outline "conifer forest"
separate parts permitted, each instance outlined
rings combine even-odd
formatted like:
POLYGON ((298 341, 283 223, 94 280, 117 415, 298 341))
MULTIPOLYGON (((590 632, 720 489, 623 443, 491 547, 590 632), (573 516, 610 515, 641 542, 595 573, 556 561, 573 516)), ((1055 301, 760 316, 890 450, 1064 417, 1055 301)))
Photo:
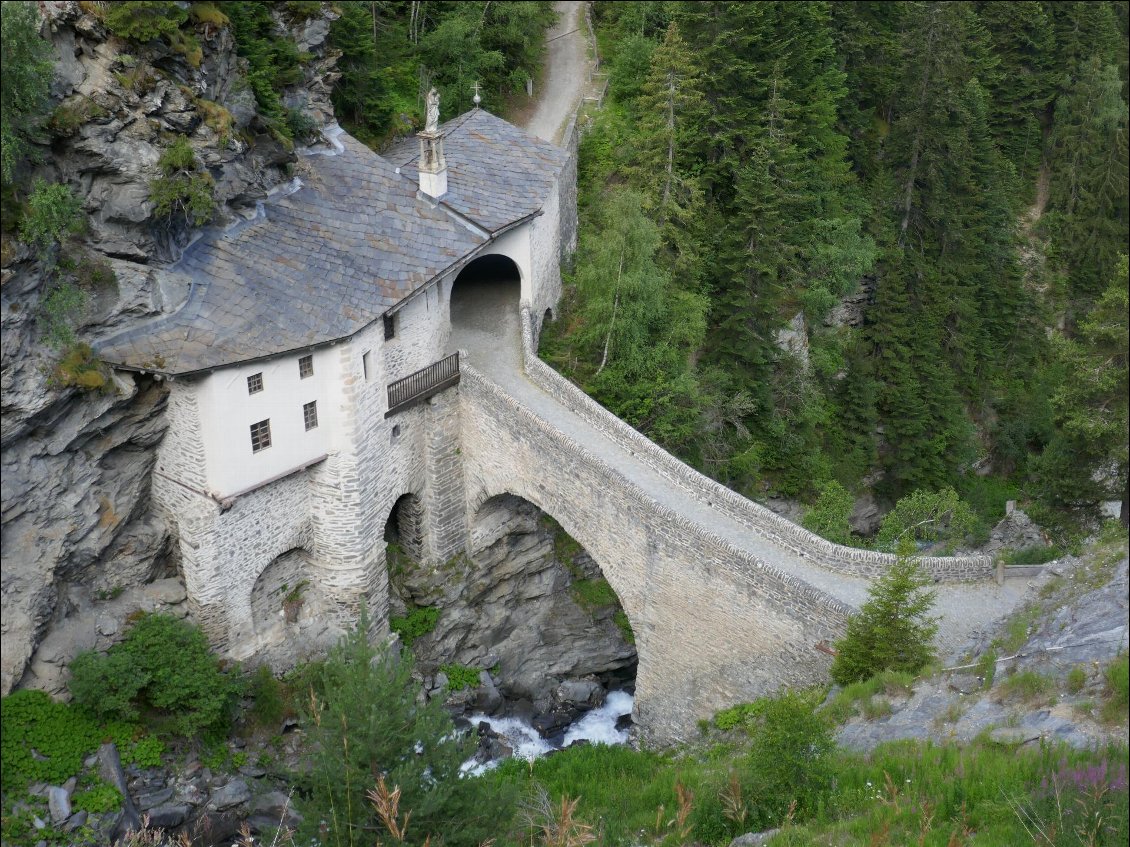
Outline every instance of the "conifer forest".
POLYGON ((832 511, 824 532, 850 541, 845 519, 853 496, 869 490, 885 508, 913 492, 954 491, 988 522, 1000 517, 1005 499, 1024 499, 1044 523, 1068 528, 1104 500, 1125 499, 1127 471, 1127 4, 1118 2, 594 3, 609 94, 581 145, 582 229, 569 302, 542 353, 620 416, 704 472, 747 495, 793 497, 832 511))

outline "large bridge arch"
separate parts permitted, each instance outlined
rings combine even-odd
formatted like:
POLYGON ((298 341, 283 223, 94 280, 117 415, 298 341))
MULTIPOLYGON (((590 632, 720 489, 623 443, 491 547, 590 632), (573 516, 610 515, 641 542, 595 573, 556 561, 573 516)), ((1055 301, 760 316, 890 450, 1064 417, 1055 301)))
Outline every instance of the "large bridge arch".
POLYGON ((469 512, 493 496, 507 492, 522 497, 556 519, 592 555, 618 597, 634 631, 638 657, 634 718, 645 740, 664 744, 694 738, 696 723, 721 708, 771 692, 784 685, 812 685, 824 679, 828 658, 816 645, 840 636, 844 620, 840 605, 787 578, 680 515, 674 506, 656 499, 657 493, 639 488, 599 456, 572 440, 559 421, 546 420, 469 366, 464 371, 460 391, 464 469, 469 512))
MULTIPOLYGON (((624 600, 623 591, 632 589, 625 579, 622 568, 617 576, 613 576, 607 562, 607 554, 595 555, 590 547, 599 540, 589 537, 584 525, 573 520, 571 512, 566 510, 560 519, 554 511, 554 498, 546 497, 529 486, 515 484, 493 494, 484 488, 477 491, 468 511, 469 520, 468 551, 472 556, 479 550, 497 540, 502 529, 499 519, 506 520, 509 512, 526 504, 555 521, 588 555, 599 569, 599 575, 609 584, 635 635, 637 616, 624 600)), ((578 669, 572 672, 580 675, 622 670, 628 664, 616 663, 610 667, 578 669)), ((640 650, 638 636, 634 646, 638 663, 640 650)))

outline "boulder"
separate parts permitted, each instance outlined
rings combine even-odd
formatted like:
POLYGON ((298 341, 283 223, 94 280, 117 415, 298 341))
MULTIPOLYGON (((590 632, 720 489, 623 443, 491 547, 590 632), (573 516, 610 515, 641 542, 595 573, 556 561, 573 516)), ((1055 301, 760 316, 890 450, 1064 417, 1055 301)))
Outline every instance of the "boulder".
POLYGON ((87 811, 82 810, 73 814, 66 822, 63 827, 64 832, 71 832, 85 825, 89 816, 87 811))
POLYGON ((229 781, 225 785, 213 792, 208 804, 210 808, 221 811, 246 802, 251 798, 251 791, 244 779, 236 778, 229 781))
POLYGON ((302 820, 301 814, 295 810, 291 796, 281 791, 272 791, 254 797, 250 803, 248 809, 250 814, 268 817, 274 821, 274 826, 278 827, 283 824, 290 825, 296 824, 302 820))
POLYGON ((1021 746, 1030 742, 1039 740, 1041 736, 1040 732, 1028 728, 1018 727, 999 727, 992 730, 989 734, 989 740, 994 743, 1006 746, 1021 746))
POLYGON ((192 807, 187 804, 166 804, 151 809, 146 813, 151 828, 166 829, 181 825, 187 819, 192 807))
POLYGON ((137 799, 137 806, 140 811, 147 811, 153 808, 164 804, 171 800, 174 794, 174 788, 168 787, 156 791, 140 795, 137 799))
POLYGON ((738 836, 731 841, 729 847, 759 847, 766 844, 780 831, 778 827, 758 833, 748 833, 738 836))
POLYGON ((62 825, 67 819, 71 817, 72 812, 67 790, 61 787, 51 786, 48 790, 47 796, 50 815, 53 823, 56 825, 62 825))
POLYGON ((583 709, 590 709, 600 706, 604 701, 606 694, 604 688, 597 681, 584 679, 580 680, 566 680, 556 687, 553 692, 554 701, 583 709))
POLYGON ((971 674, 955 674, 949 678, 949 688, 954 691, 964 695, 970 695, 982 690, 982 682, 981 678, 971 674))

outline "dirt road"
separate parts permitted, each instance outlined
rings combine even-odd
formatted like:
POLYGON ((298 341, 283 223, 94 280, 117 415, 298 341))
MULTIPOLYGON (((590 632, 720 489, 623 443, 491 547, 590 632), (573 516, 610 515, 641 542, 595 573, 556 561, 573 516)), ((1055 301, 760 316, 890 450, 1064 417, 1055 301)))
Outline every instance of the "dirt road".
POLYGON ((558 22, 547 33, 547 57, 540 90, 534 92, 537 106, 524 128, 537 137, 559 144, 564 127, 582 96, 588 75, 587 31, 583 14, 584 2, 559 0, 553 6, 559 17, 558 22))

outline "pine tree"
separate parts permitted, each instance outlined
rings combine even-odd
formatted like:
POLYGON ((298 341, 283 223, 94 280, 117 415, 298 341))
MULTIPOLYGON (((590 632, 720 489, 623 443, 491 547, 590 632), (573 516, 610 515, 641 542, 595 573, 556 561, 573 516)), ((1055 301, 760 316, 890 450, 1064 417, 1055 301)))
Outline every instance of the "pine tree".
POLYGON ((1036 464, 1034 475, 1041 499, 1055 508, 1080 510, 1093 515, 1102 500, 1122 499, 1121 521, 1127 522, 1128 476, 1128 371, 1130 364, 1130 325, 1127 318, 1130 305, 1127 256, 1123 255, 1116 276, 1085 321, 1080 323, 1078 340, 1061 339, 1056 346, 1063 372, 1062 383, 1054 398, 1056 433, 1036 464))
POLYGON ((690 230, 701 211, 702 191, 694 171, 706 106, 701 87, 700 73, 676 25, 673 21, 668 28, 663 41, 651 54, 650 68, 634 110, 638 114, 635 171, 636 182, 647 191, 647 203, 668 243, 674 249, 680 266, 689 270, 694 250, 690 230))
POLYGON ((925 590, 931 581, 904 550, 889 571, 873 583, 859 613, 849 619, 845 636, 836 644, 837 654, 831 668, 832 679, 838 684, 845 685, 868 679, 884 671, 889 670, 914 674, 934 660, 933 638, 937 631, 937 619, 930 616, 936 597, 936 592, 925 590))
POLYGON ((1055 38, 1052 22, 1043 3, 990 0, 976 4, 978 16, 990 35, 992 51, 999 61, 993 71, 980 80, 989 93, 992 105, 989 114, 994 139, 1002 152, 1017 170, 1027 191, 1033 187, 1043 158, 1046 111, 1056 92, 1056 81, 1052 73, 1055 38))
POLYGON ((1127 168, 1128 110, 1117 68, 1095 57, 1082 66, 1077 79, 1057 103, 1052 143, 1053 171, 1049 207, 1055 248, 1068 279, 1067 297, 1072 310, 1086 311, 1117 271, 1119 252, 1126 248, 1130 223, 1130 193, 1127 168))

